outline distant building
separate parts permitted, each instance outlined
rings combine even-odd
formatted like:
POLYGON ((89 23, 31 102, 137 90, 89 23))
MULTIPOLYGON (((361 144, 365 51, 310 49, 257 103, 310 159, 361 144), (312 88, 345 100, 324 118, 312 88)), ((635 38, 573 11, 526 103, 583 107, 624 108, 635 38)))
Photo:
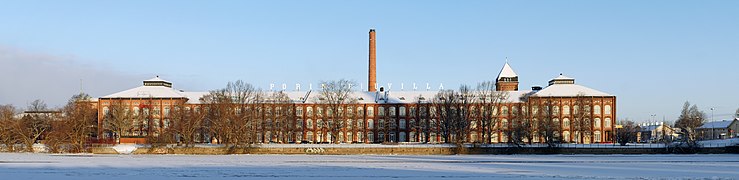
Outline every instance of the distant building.
MULTIPOLYGON (((328 142, 337 137, 340 142, 353 143, 405 142, 438 142, 442 140, 438 117, 429 116, 436 110, 430 105, 438 91, 394 91, 377 88, 375 48, 375 29, 370 30, 370 47, 367 91, 355 91, 351 95, 355 103, 340 107, 348 114, 346 118, 341 120, 345 126, 336 134, 332 134, 324 125, 328 114, 326 105, 320 102, 319 91, 283 91, 290 99, 291 104, 272 104, 261 108, 270 113, 272 109, 295 108, 295 116, 290 118, 290 126, 294 125, 289 131, 281 130, 277 127, 275 122, 278 118, 269 113, 259 120, 264 122, 255 129, 257 142, 299 143, 301 142, 314 143, 328 142)), ((480 75, 496 81, 496 90, 507 94, 498 107, 494 107, 500 122, 491 126, 497 129, 489 140, 494 143, 506 143, 509 139, 503 131, 513 127, 515 119, 524 119, 516 121, 537 121, 537 112, 550 112, 554 122, 561 128, 553 134, 565 142, 594 143, 613 142, 614 128, 616 116, 616 96, 586 87, 575 83, 575 79, 560 74, 549 81, 549 85, 545 87, 534 87, 530 90, 526 89, 519 89, 519 76, 506 61, 496 78, 489 72, 480 72, 480 75)), ((98 134, 104 138, 114 137, 113 133, 105 127, 104 119, 113 106, 122 106, 135 115, 146 114, 146 119, 134 122, 135 127, 124 131, 120 136, 137 137, 141 139, 146 136, 156 135, 170 125, 170 111, 179 104, 196 110, 204 104, 200 101, 210 92, 186 92, 173 89, 171 82, 156 77, 145 81, 141 86, 108 95, 98 98, 98 134)), ((483 142, 481 126, 477 126, 475 118, 482 118, 473 114, 470 133, 464 139, 469 142, 483 142)), ((202 142, 209 142, 213 135, 207 133, 200 135, 202 142)), ((542 142, 543 138, 534 136, 532 142, 542 142)), ((472 104, 470 108, 474 112, 477 104, 472 104)), ((491 97, 475 97, 482 100, 491 97)))
POLYGON ((696 129, 696 132, 699 137, 704 140, 721 139, 733 138, 739 136, 739 118, 731 120, 726 120, 711 122, 706 123, 700 127, 696 129))
POLYGON ((676 139, 675 132, 677 131, 671 127, 667 124, 662 123, 664 122, 658 122, 660 123, 642 124, 636 128, 638 129, 637 137, 637 142, 645 143, 666 142, 672 141, 676 139))

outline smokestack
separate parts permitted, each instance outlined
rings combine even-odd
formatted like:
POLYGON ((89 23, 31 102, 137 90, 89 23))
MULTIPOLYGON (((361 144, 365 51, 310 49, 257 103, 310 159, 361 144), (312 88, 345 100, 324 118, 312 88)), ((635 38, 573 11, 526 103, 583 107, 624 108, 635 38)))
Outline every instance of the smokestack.
POLYGON ((376 90, 376 49, 375 34, 375 30, 373 27, 369 32, 369 62, 368 83, 368 91, 371 92, 375 92, 376 90))

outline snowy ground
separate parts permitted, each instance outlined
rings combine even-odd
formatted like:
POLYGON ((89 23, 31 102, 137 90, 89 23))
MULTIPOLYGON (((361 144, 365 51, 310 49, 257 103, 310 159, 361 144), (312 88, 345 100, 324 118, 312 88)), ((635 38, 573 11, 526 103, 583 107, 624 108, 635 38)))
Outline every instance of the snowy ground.
POLYGON ((0 179, 103 179, 108 180, 121 179, 132 180, 155 179, 348 179, 495 179, 735 179, 739 178, 739 155, 733 154, 699 155, 463 155, 441 156, 395 156, 361 155, 334 156, 322 155, 232 155, 210 156, 184 155, 86 155, 16 154, 0 153, 0 179))

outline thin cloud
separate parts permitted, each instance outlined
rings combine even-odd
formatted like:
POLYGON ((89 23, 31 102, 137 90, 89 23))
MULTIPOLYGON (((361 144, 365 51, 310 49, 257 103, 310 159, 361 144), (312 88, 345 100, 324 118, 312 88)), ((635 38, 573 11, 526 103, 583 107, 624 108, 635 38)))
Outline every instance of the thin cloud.
POLYGON ((17 48, 0 45, 0 83, 0 104, 12 104, 21 108, 25 108, 29 103, 36 99, 44 100, 51 107, 60 107, 73 95, 78 93, 82 90, 86 93, 96 97, 114 92, 134 86, 133 82, 137 82, 143 77, 139 77, 116 72, 110 68, 99 67, 81 62, 78 57, 66 55, 55 55, 28 51, 17 48), (81 90, 81 80, 83 85, 81 90))

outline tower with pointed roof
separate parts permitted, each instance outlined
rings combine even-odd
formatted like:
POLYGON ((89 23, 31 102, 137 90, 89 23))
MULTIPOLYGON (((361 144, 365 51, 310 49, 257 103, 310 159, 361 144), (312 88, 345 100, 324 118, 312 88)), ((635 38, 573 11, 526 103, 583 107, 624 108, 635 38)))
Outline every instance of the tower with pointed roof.
POLYGON ((518 91, 518 84, 519 86, 518 76, 515 72, 511 67, 507 61, 506 62, 498 75, 496 79, 496 91, 518 91))

